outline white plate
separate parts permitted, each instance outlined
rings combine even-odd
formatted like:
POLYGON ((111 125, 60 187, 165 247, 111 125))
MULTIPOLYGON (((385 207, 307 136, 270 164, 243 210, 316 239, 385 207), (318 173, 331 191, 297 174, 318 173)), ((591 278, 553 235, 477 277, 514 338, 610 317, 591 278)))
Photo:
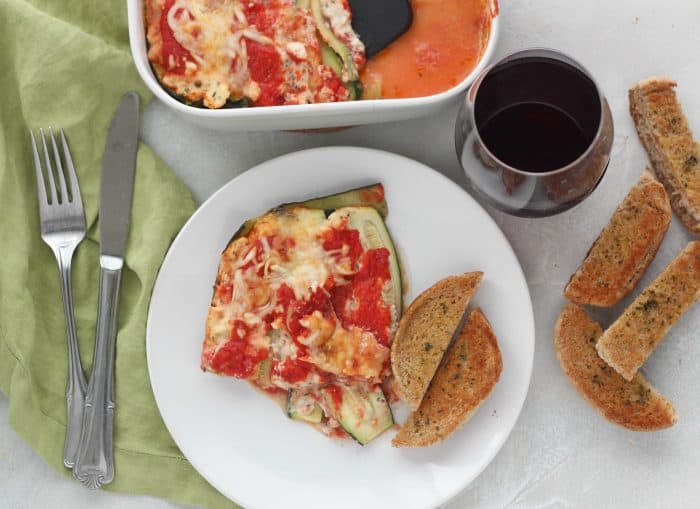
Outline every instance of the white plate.
POLYGON ((299 152, 268 161, 232 180, 202 205, 180 232, 164 261, 153 292, 147 327, 147 355, 152 386, 160 412, 177 445, 198 471, 223 494, 247 508, 428 508, 444 503, 468 485, 491 461, 510 433, 524 401, 530 380, 534 346, 534 320, 528 289, 520 265, 505 237, 485 211, 462 189, 442 175, 412 160, 382 151, 345 147, 332 147, 299 152), (363 448, 352 441, 337 441, 323 436, 309 426, 289 420, 275 403, 252 389, 247 383, 202 372, 199 367, 204 325, 220 254, 242 222, 276 205, 345 190, 378 181, 384 184, 389 207, 388 226, 397 244, 409 283, 408 302, 443 276, 481 269, 486 275, 473 303, 483 308, 495 330, 503 356, 503 372, 499 383, 473 419, 444 443, 424 450, 403 450, 390 447, 391 430, 363 448))

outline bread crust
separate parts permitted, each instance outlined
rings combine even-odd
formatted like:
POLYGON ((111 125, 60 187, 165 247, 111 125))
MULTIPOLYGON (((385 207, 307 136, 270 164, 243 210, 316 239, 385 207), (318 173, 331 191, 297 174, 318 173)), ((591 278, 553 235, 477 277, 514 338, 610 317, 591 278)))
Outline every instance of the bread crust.
POLYGON ((676 413, 671 403, 651 386, 641 373, 637 373, 629 382, 611 368, 597 355, 595 346, 602 332, 600 325, 591 319, 583 308, 573 303, 566 303, 556 323, 554 334, 554 346, 559 363, 563 371, 573 386, 586 401, 604 417, 611 422, 634 431, 654 431, 670 427, 677 421, 676 413))
POLYGON ((616 321, 604 332, 596 346, 599 356, 604 360, 627 380, 631 380, 637 371, 653 351, 662 341, 670 329, 678 320, 697 300, 700 295, 700 241, 692 241, 683 250, 656 279, 653 283, 643 290, 616 321))
POLYGON ((672 214, 668 195, 663 186, 645 169, 636 185, 630 190, 590 249, 578 270, 573 274, 565 289, 564 295, 574 303, 605 307, 613 306, 629 294, 637 284, 654 258, 671 222, 672 214))
POLYGON ((498 381, 502 370, 502 359, 496 338, 487 319, 480 309, 475 309, 471 313, 462 331, 448 350, 442 363, 438 369, 417 411, 413 412, 392 441, 394 447, 426 447, 442 441, 457 430, 472 417, 482 403, 487 398, 498 381))
POLYGON ((391 362, 397 395, 413 409, 417 409, 437 368, 457 330, 472 296, 476 291, 484 274, 480 272, 472 272, 457 276, 447 277, 421 293, 403 313, 391 346, 391 362))
POLYGON ((641 141, 647 151, 656 174, 668 191, 673 209, 685 226, 693 233, 700 234, 700 146, 694 139, 675 93, 676 82, 668 78, 659 77, 642 80, 629 90, 629 105, 631 114, 641 141))

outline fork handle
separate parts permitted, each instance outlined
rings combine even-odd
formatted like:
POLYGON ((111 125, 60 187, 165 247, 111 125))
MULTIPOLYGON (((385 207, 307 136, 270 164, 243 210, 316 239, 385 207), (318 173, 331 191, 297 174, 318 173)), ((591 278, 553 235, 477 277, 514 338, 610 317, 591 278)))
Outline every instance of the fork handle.
POLYGON ((87 389, 79 450, 73 470, 74 476, 89 488, 95 489, 111 482, 114 477, 114 465, 112 440, 115 405, 114 396, 114 367, 118 312, 118 299, 123 259, 111 256, 100 255, 100 277, 97 326, 93 362, 93 369, 87 389))
POLYGON ((58 262, 68 341, 68 351, 69 369, 66 390, 67 417, 66 432, 64 444, 63 459, 64 465, 69 468, 73 467, 77 453, 80 436, 86 387, 86 383, 80 359, 72 297, 71 272, 72 257, 75 249, 74 245, 57 247, 55 254, 58 262))

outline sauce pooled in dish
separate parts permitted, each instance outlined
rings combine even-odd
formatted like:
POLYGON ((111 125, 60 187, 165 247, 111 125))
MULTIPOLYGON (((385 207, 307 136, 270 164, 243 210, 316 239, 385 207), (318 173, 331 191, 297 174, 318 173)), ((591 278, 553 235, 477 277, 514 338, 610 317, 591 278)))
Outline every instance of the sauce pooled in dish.
POLYGON ((498 6, 490 0, 412 0, 413 24, 407 32, 383 51, 369 60, 361 75, 365 91, 364 98, 406 98, 427 96, 446 91, 461 82, 476 66, 484 51, 489 39, 492 19, 498 12, 498 6))

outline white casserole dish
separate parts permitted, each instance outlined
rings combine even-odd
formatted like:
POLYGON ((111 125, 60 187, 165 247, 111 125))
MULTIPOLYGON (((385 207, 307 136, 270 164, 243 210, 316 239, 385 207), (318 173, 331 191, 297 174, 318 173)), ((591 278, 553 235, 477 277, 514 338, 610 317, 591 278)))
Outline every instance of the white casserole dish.
POLYGON ((248 131, 294 129, 311 129, 337 127, 401 120, 426 115, 438 109, 452 98, 464 92, 492 57, 499 33, 499 15, 493 18, 486 48, 476 67, 463 81, 445 92, 425 97, 402 99, 385 99, 302 105, 293 105, 231 109, 206 109, 189 106, 174 99, 163 89, 153 73, 148 60, 143 15, 143 0, 127 0, 129 32, 131 48, 136 67, 143 80, 157 98, 182 116, 207 128, 234 131, 248 131))

